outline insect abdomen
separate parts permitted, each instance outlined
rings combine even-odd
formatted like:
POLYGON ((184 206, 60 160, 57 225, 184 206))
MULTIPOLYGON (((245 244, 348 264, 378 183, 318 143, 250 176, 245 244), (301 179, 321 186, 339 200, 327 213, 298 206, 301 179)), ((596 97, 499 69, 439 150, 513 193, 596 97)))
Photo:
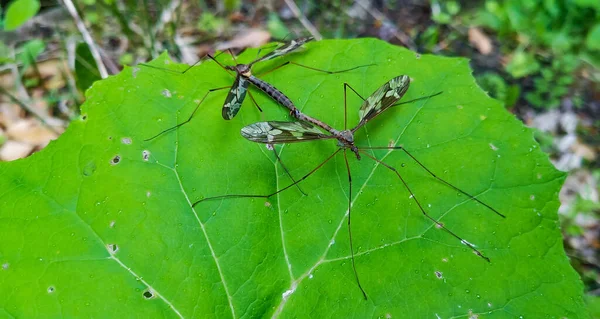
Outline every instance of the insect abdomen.
POLYGON ((298 112, 292 101, 285 95, 280 91, 271 85, 253 76, 249 76, 247 81, 249 81, 276 101, 278 103, 284 106, 290 110, 293 117, 298 112))

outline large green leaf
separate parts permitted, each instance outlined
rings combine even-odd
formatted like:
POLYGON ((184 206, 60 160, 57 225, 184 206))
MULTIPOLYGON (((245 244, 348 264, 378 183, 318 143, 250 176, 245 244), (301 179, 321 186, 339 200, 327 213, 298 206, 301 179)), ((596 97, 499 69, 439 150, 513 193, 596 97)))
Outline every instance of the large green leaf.
MULTIPOLYGON (((307 196, 292 188, 267 200, 242 198, 202 202, 192 210, 191 203, 201 198, 226 194, 269 193, 291 182, 265 146, 243 140, 239 133, 242 126, 262 119, 285 120, 288 113, 259 92, 254 94, 265 112, 261 115, 248 100, 235 119, 227 122, 220 117, 225 91, 211 93, 189 124, 151 141, 143 140, 185 119, 208 89, 229 85, 233 79, 210 60, 182 75, 146 67, 129 68, 118 75, 95 83, 87 93, 81 120, 75 121, 61 138, 28 159, 0 165, 0 307, 6 316, 23 317, 200 317, 322 317, 453 318, 479 314, 483 318, 585 318, 582 285, 564 253, 557 220, 557 193, 566 175, 556 171, 534 141, 531 132, 476 86, 466 59, 421 56, 375 39, 347 41, 323 41, 307 45, 309 50, 285 58, 330 71, 373 62, 378 65, 332 76, 289 65, 264 77, 289 95, 303 111, 343 129, 343 82, 347 82, 365 97, 395 75, 408 74, 413 80, 405 101, 441 91, 443 95, 390 109, 356 135, 357 145, 403 145, 435 174, 477 196, 508 217, 503 218, 432 178, 401 152, 375 151, 375 156, 398 169, 429 214, 490 257, 490 264, 424 217, 395 174, 364 156, 361 162, 349 156, 353 185, 352 227, 358 273, 369 298, 365 302, 356 284, 350 261, 347 222, 347 173, 341 153, 300 184, 307 196)), ((308 172, 337 148, 332 140, 280 146, 281 158, 297 179, 308 172)), ((348 95, 349 125, 356 123, 360 98, 348 95)), ((256 66, 255 74, 283 62, 277 59, 256 66)), ((160 59, 153 64, 180 70, 185 67, 160 59)), ((238 59, 248 61, 256 56, 252 49, 238 59)))

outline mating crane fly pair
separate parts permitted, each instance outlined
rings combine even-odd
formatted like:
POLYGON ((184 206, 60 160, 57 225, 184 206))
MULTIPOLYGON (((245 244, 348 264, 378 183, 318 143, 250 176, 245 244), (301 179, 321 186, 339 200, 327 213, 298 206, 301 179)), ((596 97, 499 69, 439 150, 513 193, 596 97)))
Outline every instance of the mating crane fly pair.
MULTIPOLYGON (((193 203, 193 207, 204 201, 231 198, 268 198, 299 184, 322 167, 339 153, 343 152, 348 179, 348 192, 347 225, 350 243, 350 256, 356 283, 366 300, 367 295, 360 282, 356 265, 353 246, 351 224, 352 202, 352 178, 347 152, 352 152, 358 160, 361 160, 361 154, 371 159, 389 170, 396 175, 424 216, 473 251, 476 255, 489 262, 490 260, 472 244, 463 239, 425 211, 422 204, 397 169, 372 155, 366 150, 401 150, 431 176, 448 187, 468 196, 469 200, 475 201, 501 217, 505 216, 479 199, 437 176, 402 146, 356 146, 354 136, 356 131, 391 107, 432 98, 443 93, 441 92, 409 101, 397 103, 406 93, 410 84, 410 78, 406 75, 397 76, 384 84, 365 100, 350 84, 344 83, 344 129, 340 131, 322 121, 305 114, 298 110, 291 101, 280 91, 271 85, 253 76, 250 71, 254 63, 275 58, 295 50, 303 44, 311 40, 311 38, 303 38, 288 43, 248 64, 238 64, 234 66, 223 66, 214 57, 208 56, 225 69, 235 71, 237 75, 223 106, 222 114, 225 119, 229 119, 236 115, 245 97, 249 84, 253 84, 277 102, 288 109, 290 113, 298 121, 268 121, 253 123, 242 128, 241 135, 250 141, 267 144, 295 143, 314 140, 335 139, 339 147, 323 161, 298 180, 292 178, 292 183, 270 194, 230 194, 203 198, 193 203), (359 109, 359 123, 351 129, 347 129, 347 87, 364 101, 359 109)), ((154 136, 153 138, 189 122, 204 99, 209 93, 222 88, 209 90, 187 120, 154 136)), ((327 73, 336 73, 348 71, 365 66, 360 66, 345 70, 333 72, 318 69, 291 62, 287 62, 272 70, 286 65, 292 64, 327 73)))

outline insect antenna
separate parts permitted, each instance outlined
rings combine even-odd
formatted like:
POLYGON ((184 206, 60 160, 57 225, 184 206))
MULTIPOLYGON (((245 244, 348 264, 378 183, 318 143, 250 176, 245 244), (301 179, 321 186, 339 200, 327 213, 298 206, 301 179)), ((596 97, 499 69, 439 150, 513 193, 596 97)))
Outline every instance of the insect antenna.
POLYGON ((426 217, 434 223, 435 223, 437 227, 443 229, 452 236, 459 240, 460 242, 468 247, 477 255, 488 262, 490 262, 490 259, 484 255, 473 245, 467 241, 458 236, 458 235, 447 228, 440 222, 428 214, 424 209, 404 179, 398 171, 393 167, 378 159, 366 152, 359 150, 359 151, 375 161, 380 164, 389 169, 396 174, 410 194, 410 198, 412 198, 415 202, 425 217, 426 217))
POLYGON ((228 48, 227 50, 230 54, 236 65, 238 64, 236 57, 236 56, 231 49, 232 48, 228 48))
POLYGON ((347 224, 349 237, 351 256, 353 270, 357 284, 362 293, 365 300, 368 300, 367 295, 360 282, 358 274, 356 267, 354 253, 352 236, 351 225, 351 217, 352 195, 352 183, 351 172, 347 157, 347 149, 344 149, 344 158, 347 171, 349 187, 348 200, 348 220, 347 224))
POLYGON ((204 198, 197 201, 192 204, 192 207, 194 207, 198 204, 205 201, 212 200, 231 198, 268 198, 275 195, 280 193, 290 188, 299 183, 307 178, 319 169, 334 157, 338 153, 342 150, 339 148, 322 162, 305 175, 299 179, 281 189, 269 194, 262 195, 258 194, 232 194, 210 197, 204 198))
POLYGON ((489 205, 480 200, 475 196, 472 195, 450 183, 446 181, 438 176, 425 166, 403 147, 401 146, 393 146, 391 147, 359 147, 359 149, 368 149, 372 150, 376 149, 397 150, 401 150, 411 158, 422 168, 426 171, 433 177, 442 183, 455 190, 469 197, 470 200, 473 200, 480 204, 484 206, 496 214, 503 218, 507 217, 489 205))

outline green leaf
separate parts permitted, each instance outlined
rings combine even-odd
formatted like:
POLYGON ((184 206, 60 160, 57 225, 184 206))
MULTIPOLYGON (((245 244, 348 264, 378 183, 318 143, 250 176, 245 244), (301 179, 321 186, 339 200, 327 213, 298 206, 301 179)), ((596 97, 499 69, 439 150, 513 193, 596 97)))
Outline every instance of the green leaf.
POLYGON ((77 88, 82 92, 84 92, 96 81, 101 79, 97 66, 97 64, 94 59, 88 45, 82 42, 77 44, 76 51, 75 67, 76 83, 77 88))
POLYGON ((4 23, 4 29, 7 31, 14 30, 23 24, 28 20, 37 14, 40 8, 39 0, 15 0, 7 7, 4 23))
POLYGON ((517 50, 513 55, 511 60, 506 66, 506 71, 510 73, 514 78, 519 78, 536 73, 540 70, 540 65, 532 54, 525 52, 521 50, 517 50))
POLYGON ((599 318, 600 316, 600 297, 589 294, 585 296, 586 303, 588 304, 592 318, 599 318))
POLYGON ((278 39, 284 39, 290 35, 290 31, 280 19, 277 13, 271 12, 268 17, 267 27, 273 38, 278 39))
POLYGON ((589 50, 591 50, 600 51, 600 23, 592 27, 590 31, 588 33, 586 39, 586 45, 589 50))
POLYGON ((35 39, 27 42, 22 46, 20 51, 17 55, 17 59, 21 62, 23 71, 33 64, 36 63, 37 58, 40 54, 44 52, 45 48, 45 43, 41 40, 35 39))
POLYGON ((226 24, 225 19, 220 18, 211 13, 204 12, 199 18, 197 25, 200 30, 205 32, 212 33, 222 32, 226 24))
MULTIPOLYGON (((310 42, 306 51, 255 65, 256 75, 288 60, 332 71, 372 63, 377 65, 331 76, 291 65, 263 77, 288 94, 302 111, 343 129, 343 85, 345 81, 365 97, 391 78, 404 73, 413 79, 404 101, 443 91, 441 95, 390 109, 355 135, 357 145, 403 145, 429 169, 507 215, 503 218, 432 178, 402 152, 375 151, 373 155, 397 169, 430 215, 479 248, 492 262, 479 258, 457 240, 426 219, 395 174, 364 156, 361 162, 350 156, 353 187, 352 227, 357 270, 369 299, 363 300, 352 271, 346 222, 348 179, 341 154, 301 183, 305 197, 294 187, 268 199, 239 198, 201 202, 192 210, 191 203, 201 198, 229 194, 267 194, 291 182, 266 147, 243 139, 239 133, 242 126, 264 119, 289 120, 289 113, 255 90, 254 96, 265 112, 261 115, 248 100, 235 119, 225 122, 220 115, 225 91, 211 93, 190 123, 149 142, 147 138, 186 119, 206 90, 232 84, 233 78, 210 60, 182 75, 146 67, 126 68, 123 73, 98 82, 88 92, 81 119, 71 123, 66 133, 43 150, 24 160, 0 164, 0 299, 3 311, 13 317, 127 317, 134 313, 140 317, 279 317, 283 318, 334 317, 450 318, 480 314, 488 318, 540 318, 553 317, 586 318, 581 282, 564 253, 557 217, 558 193, 566 175, 556 170, 534 141, 530 130, 477 87, 466 59, 425 56, 373 39, 310 42)), ((338 147, 332 140, 280 146, 281 158, 296 179, 306 174, 338 147)), ((348 95, 349 125, 356 124, 360 98, 348 95)), ((152 64, 182 71, 186 66, 169 64, 162 56, 152 64)), ((250 61, 258 51, 248 49, 238 61, 250 61)))

